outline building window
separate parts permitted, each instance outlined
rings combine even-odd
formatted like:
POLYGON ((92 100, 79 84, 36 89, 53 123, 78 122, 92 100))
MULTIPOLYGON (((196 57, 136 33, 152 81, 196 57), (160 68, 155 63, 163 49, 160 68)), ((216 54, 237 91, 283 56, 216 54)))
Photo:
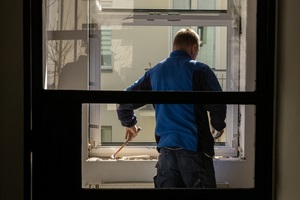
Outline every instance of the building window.
POLYGON ((101 63, 101 71, 112 71, 112 60, 111 47, 112 43, 111 30, 101 30, 101 45, 100 43, 101 49, 100 55, 101 63))
MULTIPOLYGON (((116 117, 116 100, 105 92, 120 92, 144 73, 148 69, 168 55, 172 48, 172 40, 176 31, 183 27, 190 27, 198 32, 202 39, 201 49, 197 59, 209 65, 216 74, 224 92, 254 92, 256 85, 256 69, 248 64, 248 60, 255 60, 255 56, 247 51, 249 43, 246 39, 246 34, 252 26, 241 26, 241 21, 255 13, 247 11, 247 2, 221 0, 151 1, 64 1, 45 1, 43 36, 44 59, 43 63, 43 89, 48 90, 75 90, 93 92, 103 95, 99 102, 82 102, 82 110, 83 188, 88 186, 89 178, 85 172, 91 171, 86 162, 90 162, 95 159, 106 162, 114 152, 124 141, 123 129, 116 117), (77 62, 77 68, 72 67, 65 79, 72 81, 69 86, 59 87, 62 79, 62 70, 77 62), (70 19, 71 14, 77 18, 70 19)), ((242 161, 250 172, 246 176, 247 181, 239 186, 245 188, 254 187, 254 148, 256 105, 252 103, 247 104, 223 102, 228 104, 228 112, 226 133, 215 143, 216 163, 232 161, 242 161)), ((150 160, 155 159, 157 153, 155 148, 154 129, 155 123, 152 102, 148 102, 145 106, 137 111, 145 134, 138 138, 121 152, 131 156, 142 155, 150 155, 150 160)), ((101 180, 106 169, 102 169, 102 172, 97 174, 101 180)), ((174 99, 170 99, 171 104, 174 99)))

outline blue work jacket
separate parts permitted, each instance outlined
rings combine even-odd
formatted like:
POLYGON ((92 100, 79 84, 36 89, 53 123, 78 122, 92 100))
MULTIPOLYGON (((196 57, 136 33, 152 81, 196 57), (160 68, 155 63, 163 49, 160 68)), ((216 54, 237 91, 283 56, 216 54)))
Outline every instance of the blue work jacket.
MULTIPOLYGON (((155 136, 158 150, 163 147, 176 147, 188 150, 202 152, 213 157, 214 154, 214 139, 210 130, 210 123, 216 130, 220 130, 226 127, 225 119, 226 117, 226 104, 153 104, 155 111, 156 126, 155 129, 155 136)), ((192 59, 187 52, 179 50, 174 50, 167 58, 151 68, 142 76, 125 90, 128 91, 142 90, 159 91, 212 91, 221 92, 222 89, 215 74, 208 65, 192 59)), ((141 104, 119 104, 117 110, 118 117, 122 125, 128 127, 133 126, 138 122, 134 110, 144 105, 141 104)), ((201 95, 200 92, 194 95, 201 95)))

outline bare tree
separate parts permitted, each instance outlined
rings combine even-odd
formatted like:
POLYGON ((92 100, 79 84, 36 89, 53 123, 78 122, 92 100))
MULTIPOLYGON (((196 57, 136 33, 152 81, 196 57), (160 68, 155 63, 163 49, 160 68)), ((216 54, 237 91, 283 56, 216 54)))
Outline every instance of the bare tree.
POLYGON ((72 41, 68 40, 63 40, 65 41, 59 40, 49 40, 48 43, 48 59, 50 59, 54 64, 54 69, 52 73, 53 73, 54 82, 53 84, 55 88, 56 89, 58 82, 59 76, 62 68, 66 63, 68 54, 72 53, 72 52, 74 48, 74 44, 72 41))

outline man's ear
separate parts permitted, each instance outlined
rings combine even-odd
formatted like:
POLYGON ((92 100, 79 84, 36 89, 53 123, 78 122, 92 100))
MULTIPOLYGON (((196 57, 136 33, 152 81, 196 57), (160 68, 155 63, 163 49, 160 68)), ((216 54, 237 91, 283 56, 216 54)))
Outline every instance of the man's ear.
POLYGON ((196 53, 199 51, 199 47, 196 43, 194 46, 193 44, 193 48, 196 53))
POLYGON ((198 44, 197 46, 196 44, 192 46, 191 51, 191 55, 193 59, 197 59, 196 58, 198 54, 198 44))

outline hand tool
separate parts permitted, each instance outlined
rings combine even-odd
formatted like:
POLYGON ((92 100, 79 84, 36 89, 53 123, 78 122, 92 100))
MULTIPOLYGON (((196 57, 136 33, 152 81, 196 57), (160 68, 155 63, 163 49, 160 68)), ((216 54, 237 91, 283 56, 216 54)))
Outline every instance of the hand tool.
MULTIPOLYGON (((117 152, 118 153, 130 142, 131 138, 132 137, 128 137, 128 138, 122 145, 111 157, 113 159, 117 158, 116 157, 117 152)), ((138 133, 141 129, 139 126, 137 131, 138 133)))
POLYGON ((122 145, 111 157, 113 159, 117 158, 116 157, 116 154, 120 152, 129 142, 131 138, 128 138, 122 145))

